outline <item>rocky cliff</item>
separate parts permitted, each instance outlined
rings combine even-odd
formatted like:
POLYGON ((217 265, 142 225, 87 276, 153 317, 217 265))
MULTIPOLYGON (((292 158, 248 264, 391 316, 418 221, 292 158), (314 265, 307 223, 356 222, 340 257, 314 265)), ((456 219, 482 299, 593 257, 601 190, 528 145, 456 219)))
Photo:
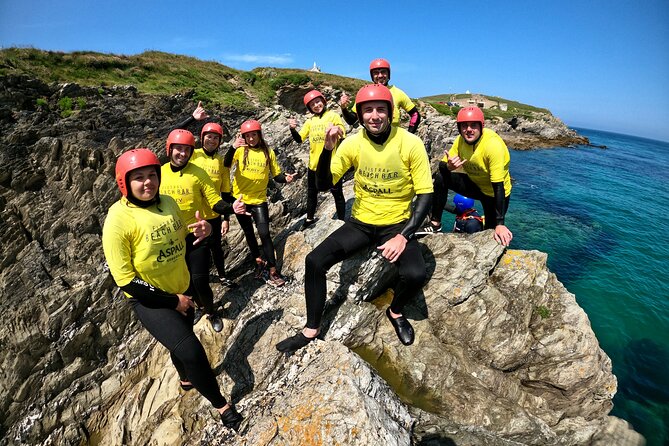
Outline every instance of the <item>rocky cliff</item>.
MULTIPOLYGON (((130 87, 83 88, 73 84, 47 85, 26 77, 0 77, 0 245, 1 331, 0 445, 107 445, 285 444, 444 445, 637 445, 644 440, 623 421, 609 415, 616 386, 609 359, 600 348, 585 313, 547 267, 545 253, 502 249, 486 232, 467 237, 443 234, 421 240, 430 278, 419 298, 405 311, 417 330, 416 344, 403 348, 382 313, 390 298, 393 269, 372 252, 364 252, 330 270, 324 337, 291 357, 277 353, 273 345, 304 324, 303 278, 304 256, 339 224, 328 196, 322 196, 317 225, 303 232, 298 231, 305 208, 305 180, 271 189, 271 213, 278 257, 289 284, 276 290, 252 278, 250 261, 241 232, 235 224, 226 239, 228 268, 241 286, 231 291, 212 285, 226 323, 223 333, 214 333, 205 322, 196 327, 225 394, 230 395, 247 418, 239 435, 223 428, 206 401, 194 392, 183 393, 166 351, 139 325, 105 268, 100 236, 107 209, 119 196, 112 174, 117 154, 131 147, 150 147, 164 159, 164 140, 172 125, 191 112, 195 104, 186 96, 147 96, 130 87), (86 107, 64 119, 55 104, 63 97, 85 98, 86 107)), ((305 170, 308 150, 291 142, 286 121, 302 92, 294 89, 278 92, 278 105, 253 115, 263 122, 270 145, 279 149, 283 168, 305 170)), ((443 137, 452 131, 427 118, 421 134, 435 157, 442 152, 443 137)), ((250 116, 215 109, 211 114, 232 130, 250 116)), ((350 181, 345 191, 349 206, 352 195, 350 181)))

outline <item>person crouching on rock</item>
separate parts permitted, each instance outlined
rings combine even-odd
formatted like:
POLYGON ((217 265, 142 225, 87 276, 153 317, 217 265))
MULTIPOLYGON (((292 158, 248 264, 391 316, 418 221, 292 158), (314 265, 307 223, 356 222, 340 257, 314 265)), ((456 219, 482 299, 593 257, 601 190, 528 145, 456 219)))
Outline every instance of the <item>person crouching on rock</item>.
POLYGON ((181 212, 173 197, 158 195, 161 178, 160 164, 155 154, 148 149, 133 149, 122 154, 115 165, 116 181, 122 195, 121 199, 111 206, 104 224, 102 238, 104 254, 113 278, 118 286, 123 290, 140 322, 158 341, 170 351, 170 355, 181 381, 182 390, 196 389, 219 411, 224 426, 237 429, 243 418, 221 393, 218 384, 203 347, 193 331, 194 305, 191 299, 192 291, 189 272, 185 260, 187 243, 199 244, 210 234, 211 226, 197 215, 195 221, 187 225, 181 216, 181 212))
MULTIPOLYGON (((339 115, 327 108, 326 100, 322 93, 317 90, 311 90, 304 97, 304 103, 307 109, 313 116, 306 121, 298 133, 297 128, 297 121, 291 117, 289 121, 290 131, 294 141, 301 143, 308 138, 310 147, 309 156, 309 167, 307 177, 307 216, 301 228, 305 229, 314 223, 317 204, 318 190, 316 186, 316 172, 320 155, 323 150, 325 139, 325 132, 329 125, 341 127, 343 138, 345 134, 344 125, 339 115)), ((341 178, 330 190, 334 198, 338 220, 345 220, 345 200, 342 188, 341 178)))
POLYGON ((383 257, 398 268, 399 280, 394 289, 394 297, 386 314, 401 342, 407 346, 414 342, 414 329, 402 313, 405 306, 421 289, 426 279, 426 269, 420 246, 414 237, 414 232, 420 227, 430 208, 433 189, 429 161, 425 148, 420 138, 399 127, 392 126, 393 98, 387 87, 376 84, 362 87, 356 95, 356 111, 364 130, 344 140, 335 153, 331 152, 341 135, 341 130, 335 126, 330 127, 326 134, 325 150, 319 164, 325 167, 317 172, 317 180, 331 183, 338 181, 351 166, 355 169, 355 198, 351 218, 331 234, 306 257, 305 268, 306 325, 302 331, 276 344, 278 351, 292 352, 305 346, 318 336, 326 297, 326 273, 333 265, 348 258, 361 249, 371 246, 376 247, 383 257), (331 154, 331 163, 326 162, 331 154))
POLYGON ((434 197, 430 221, 419 233, 432 233, 441 231, 441 219, 444 207, 447 201, 449 189, 468 197, 481 201, 485 219, 484 229, 494 229, 493 237, 500 244, 508 247, 514 235, 505 225, 505 215, 508 208, 511 191, 511 182, 509 172, 510 157, 508 149, 501 137, 492 130, 484 128, 484 113, 477 107, 471 106, 460 109, 456 118, 459 134, 450 150, 444 156, 434 177, 434 197))
POLYGON ((267 189, 270 177, 279 183, 289 183, 293 181, 294 174, 284 174, 279 167, 274 150, 268 147, 262 135, 261 123, 254 120, 249 120, 242 123, 240 131, 241 135, 234 144, 235 148, 226 154, 225 165, 233 170, 233 196, 246 205, 247 214, 236 214, 237 219, 243 231, 252 254, 256 261, 256 278, 265 279, 270 286, 279 287, 284 285, 285 281, 278 270, 274 247, 269 227, 269 210, 267 200, 267 189), (265 258, 262 258, 252 223, 254 222, 261 240, 265 258))

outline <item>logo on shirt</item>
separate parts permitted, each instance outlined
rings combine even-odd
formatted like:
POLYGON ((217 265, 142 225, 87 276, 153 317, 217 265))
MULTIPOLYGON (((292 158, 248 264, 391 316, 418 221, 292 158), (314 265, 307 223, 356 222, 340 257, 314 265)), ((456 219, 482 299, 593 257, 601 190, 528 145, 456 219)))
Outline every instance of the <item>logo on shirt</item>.
POLYGON ((185 249, 185 242, 180 240, 177 244, 172 240, 170 240, 170 247, 165 249, 161 249, 157 258, 157 262, 161 263, 167 261, 168 261, 177 256, 185 249))

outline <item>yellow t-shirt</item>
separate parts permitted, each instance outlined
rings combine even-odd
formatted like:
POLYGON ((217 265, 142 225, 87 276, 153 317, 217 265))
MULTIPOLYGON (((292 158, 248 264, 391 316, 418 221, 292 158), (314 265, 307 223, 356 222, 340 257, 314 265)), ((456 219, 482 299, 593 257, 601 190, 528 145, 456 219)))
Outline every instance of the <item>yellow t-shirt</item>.
POLYGON ((104 224, 102 236, 103 251, 112 276, 118 286, 125 286, 136 277, 168 293, 181 294, 187 290, 190 278, 185 259, 186 247, 186 227, 180 216, 180 210, 175 201, 169 196, 160 196, 160 204, 144 208, 138 207, 122 198, 111 206, 104 224))
POLYGON ((388 87, 390 91, 393 98, 394 106, 392 124, 399 127, 400 121, 400 108, 408 112, 416 106, 410 99, 407 94, 397 87, 393 85, 388 87))
POLYGON ((345 127, 339 115, 333 111, 328 110, 321 116, 313 116, 305 122, 299 133, 303 141, 309 138, 310 149, 309 162, 309 170, 316 171, 318 165, 318 161, 323 149, 325 141, 325 133, 330 123, 341 128, 344 133, 343 135, 345 138, 345 127))
POLYGON ((407 220, 411 214, 411 203, 415 194, 433 193, 433 186, 429 161, 424 145, 420 138, 401 128, 393 127, 385 145, 374 144, 363 130, 345 139, 333 155, 331 162, 331 170, 334 184, 338 181, 352 165, 355 169, 354 182, 355 199, 351 216, 364 223, 380 226, 395 224, 407 220))
MULTIPOLYGON (((510 196, 512 186, 509 173, 510 156, 508 148, 500 136, 492 130, 484 128, 482 135, 478 142, 473 146, 466 143, 462 136, 458 136, 448 153, 450 157, 457 156, 468 161, 461 167, 470 178, 481 190, 487 196, 494 197, 492 182, 504 182, 505 196, 510 196)), ((445 155, 442 161, 447 162, 447 158, 445 155)))
MULTIPOLYGON (((214 186, 215 190, 221 193, 231 193, 230 174, 230 169, 224 166, 223 156, 217 152, 212 156, 208 155, 203 148, 195 150, 190 160, 190 162, 204 170, 209 176, 214 186)), ((204 219, 211 219, 220 215, 210 209, 204 209, 204 219)))
POLYGON ((181 217, 185 224, 189 225, 197 221, 195 215, 196 211, 200 211, 200 217, 203 219, 206 212, 213 213, 212 207, 222 199, 217 191, 207 173, 201 168, 189 162, 187 166, 179 171, 173 172, 169 163, 162 165, 161 170, 161 175, 160 194, 172 197, 176 201, 181 211, 181 217))
POLYGON ((238 199, 243 195, 243 200, 245 204, 255 205, 263 203, 267 201, 267 188, 270 177, 272 178, 280 174, 281 170, 277 162, 275 153, 272 149, 268 149, 269 153, 269 163, 268 163, 263 149, 244 146, 240 146, 235 152, 232 163, 234 174, 232 186, 233 190, 233 196, 238 199), (248 149, 248 159, 244 162, 245 153, 248 149))

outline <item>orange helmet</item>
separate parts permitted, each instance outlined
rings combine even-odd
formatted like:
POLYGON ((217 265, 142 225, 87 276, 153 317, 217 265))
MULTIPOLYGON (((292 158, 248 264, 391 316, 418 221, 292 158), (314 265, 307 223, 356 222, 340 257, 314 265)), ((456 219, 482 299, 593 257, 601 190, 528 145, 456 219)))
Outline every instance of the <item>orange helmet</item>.
POLYGON ((241 126, 240 131, 242 135, 249 132, 256 131, 261 132, 261 125, 258 121, 254 120, 248 120, 241 124, 241 126))
POLYGON ((484 115, 482 111, 478 107, 474 106, 470 106, 460 109, 456 119, 457 123, 466 122, 480 122, 483 129, 484 126, 484 115))
POLYGON ((200 138, 201 143, 203 143, 204 137, 206 133, 214 133, 220 136, 222 140, 223 134, 223 130, 222 126, 216 123, 211 122, 204 125, 201 131, 200 138))
POLYGON ((392 95, 389 89, 383 85, 379 84, 370 84, 362 87, 356 95, 355 102, 359 121, 362 123, 362 117, 360 108, 360 104, 371 101, 386 101, 389 105, 389 122, 392 122, 392 116, 394 108, 394 104, 392 95))
POLYGON ((170 149, 173 144, 182 144, 191 146, 193 150, 195 146, 195 139, 193 135, 190 131, 183 129, 176 129, 172 130, 168 136, 166 144, 166 149, 168 157, 170 156, 170 149))
POLYGON ((370 69, 370 77, 371 75, 371 71, 375 69, 384 68, 388 70, 388 76, 390 79, 390 64, 387 60, 382 58, 377 58, 379 59, 374 59, 370 64, 369 71, 370 69))
POLYGON ((127 178, 129 173, 133 170, 148 166, 155 166, 157 173, 160 179, 160 163, 156 155, 151 150, 144 148, 137 149, 133 149, 125 152, 117 159, 115 170, 116 182, 121 193, 124 197, 128 197, 127 178))
POLYGON ((304 97, 303 102, 304 100, 304 105, 309 109, 308 103, 319 97, 323 99, 324 103, 326 100, 322 93, 317 90, 310 90, 304 97))

